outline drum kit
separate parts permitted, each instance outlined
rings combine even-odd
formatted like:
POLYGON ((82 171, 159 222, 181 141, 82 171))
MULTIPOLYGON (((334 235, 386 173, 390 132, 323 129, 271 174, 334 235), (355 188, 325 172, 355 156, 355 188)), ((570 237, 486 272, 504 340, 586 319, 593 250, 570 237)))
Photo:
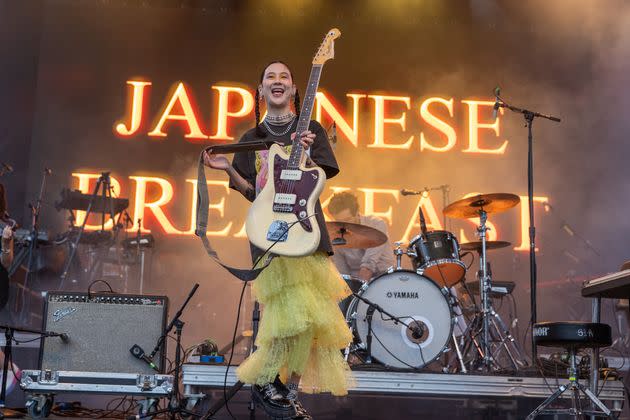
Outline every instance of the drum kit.
MULTIPOLYGON (((459 244, 454 234, 443 230, 427 231, 421 208, 419 212, 421 233, 413 238, 405 248, 402 242, 395 242, 396 266, 366 282, 348 275, 342 275, 354 293, 340 304, 355 340, 346 350, 345 356, 369 364, 376 362, 391 368, 420 370, 435 361, 441 361, 443 372, 518 370, 528 365, 523 353, 507 326, 493 307, 492 298, 507 295, 515 285, 510 282, 493 284, 487 255, 488 251, 509 246, 509 241, 487 241, 487 216, 505 211, 519 204, 520 198, 514 194, 497 193, 472 196, 452 203, 443 210, 445 216, 458 219, 480 218, 476 229, 480 241, 459 244), (476 281, 465 283, 467 267, 461 258, 461 251, 477 252, 479 264, 476 281), (409 257, 413 270, 403 269, 403 256, 409 257), (471 305, 463 305, 464 295, 468 295, 471 305), (455 356, 446 355, 454 348, 455 356), (479 294, 479 305, 474 295, 479 294)), ((334 247, 357 248, 369 248, 381 245, 387 241, 386 235, 376 229, 355 223, 326 222, 334 247)))

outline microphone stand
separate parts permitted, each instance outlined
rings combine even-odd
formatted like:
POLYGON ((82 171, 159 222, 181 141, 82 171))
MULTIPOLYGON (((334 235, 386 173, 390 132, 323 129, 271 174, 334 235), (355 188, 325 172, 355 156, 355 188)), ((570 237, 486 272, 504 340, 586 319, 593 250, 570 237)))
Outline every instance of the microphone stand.
POLYGON ((64 333, 59 333, 23 328, 19 328, 7 325, 0 325, 0 329, 4 329, 5 333, 4 360, 3 362, 2 377, 0 392, 0 419, 9 418, 23 417, 22 413, 11 410, 6 408, 6 393, 9 368, 9 363, 12 358, 12 344, 14 340, 15 332, 19 332, 32 333, 41 335, 40 338, 49 337, 63 337, 64 333))
MULTIPOLYGON (((411 190, 405 189, 399 190, 403 196, 408 195, 420 195, 423 197, 428 197, 431 191, 441 190, 442 194, 442 207, 443 209, 450 204, 450 185, 448 184, 441 185, 432 187, 425 187, 421 190, 411 190)), ((443 214, 442 220, 443 222, 443 229, 447 230, 447 224, 446 215, 443 214)), ((452 225, 449 220, 448 230, 452 231, 452 225)))
POLYGON ((175 363, 173 387, 173 392, 170 397, 168 407, 164 409, 148 413, 143 413, 142 415, 130 416, 127 418, 134 419, 153 418, 163 413, 169 413, 171 419, 176 419, 176 414, 198 417, 202 416, 188 410, 182 406, 182 402, 179 396, 179 380, 181 365, 181 335, 184 323, 179 319, 184 309, 200 285, 196 283, 193 287, 185 301, 174 316, 172 320, 158 340, 156 345, 149 357, 152 360, 162 346, 173 327, 176 327, 176 340, 175 363))
POLYGON ((368 325, 368 330, 366 338, 367 350, 367 354, 366 363, 371 364, 372 362, 372 323, 373 315, 375 311, 376 307, 370 303, 366 313, 366 318, 368 325))
MULTIPOLYGON (((530 321, 532 329, 537 320, 536 296, 537 278, 537 270, 535 250, 535 237, 536 231, 534 219, 534 204, 533 151, 533 135, 532 131, 533 121, 536 117, 547 119, 556 122, 561 122, 560 118, 521 108, 510 105, 503 100, 498 94, 498 90, 495 92, 496 96, 495 109, 504 108, 523 115, 525 120, 528 131, 528 162, 527 167, 529 218, 529 233, 530 247, 529 251, 530 273, 530 287, 531 293, 530 297, 531 317, 530 321)), ((532 361, 536 362, 537 356, 537 351, 533 332, 531 335, 532 357, 532 361)))
MULTIPOLYGON (((39 237, 39 220, 47 178, 53 172, 49 169, 45 167, 41 181, 39 194, 35 205, 29 202, 29 206, 31 213, 31 231, 27 237, 28 243, 19 250, 16 255, 13 262, 8 270, 10 278, 26 260, 26 267, 23 287, 21 293, 16 291, 16 299, 15 306, 16 314, 21 299, 22 305, 17 316, 21 321, 27 310, 26 291, 33 272, 37 257, 39 237)), ((31 301, 29 300, 29 306, 31 301)))
MULTIPOLYGON (((366 312, 366 319, 368 323, 368 333, 366 337, 367 353, 366 362, 371 364, 372 360, 371 350, 372 330, 372 318, 375 311, 377 311, 383 315, 387 316, 393 321, 395 325, 400 323, 402 325, 413 331, 413 330, 409 324, 405 322, 399 317, 393 315, 382 308, 382 307, 357 293, 352 293, 353 296, 360 300, 368 305, 368 308, 366 312)), ((423 358, 422 353, 421 347, 419 347, 422 359, 423 358)))

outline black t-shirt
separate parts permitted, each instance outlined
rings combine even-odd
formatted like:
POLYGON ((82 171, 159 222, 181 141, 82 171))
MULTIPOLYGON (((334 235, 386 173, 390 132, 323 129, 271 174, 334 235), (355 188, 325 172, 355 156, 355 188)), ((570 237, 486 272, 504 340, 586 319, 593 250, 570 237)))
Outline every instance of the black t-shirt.
MULTIPOLYGON (((309 150, 311 160, 325 171, 327 179, 332 178, 339 173, 339 168, 324 128, 318 122, 313 120, 309 125, 309 130, 316 135, 313 145, 309 150)), ((256 162, 256 151, 235 153, 232 163, 233 168, 255 188, 257 175, 256 162)), ((277 136, 270 134, 262 124, 261 128, 266 135, 264 138, 256 137, 255 128, 248 131, 240 138, 239 143, 264 140, 273 140, 285 145, 292 145, 291 135, 295 130, 297 120, 293 120, 291 129, 284 136, 277 136)), ((333 255, 333 250, 328 233, 326 229, 324 215, 319 199, 315 205, 316 218, 321 234, 318 250, 333 255)), ((251 244, 252 259, 256 259, 264 252, 251 244)), ((271 126, 275 132, 283 132, 288 128, 288 125, 271 126)), ((255 192, 245 197, 252 202, 255 198, 255 192)), ((235 185, 230 181, 230 187, 235 189, 235 185)))

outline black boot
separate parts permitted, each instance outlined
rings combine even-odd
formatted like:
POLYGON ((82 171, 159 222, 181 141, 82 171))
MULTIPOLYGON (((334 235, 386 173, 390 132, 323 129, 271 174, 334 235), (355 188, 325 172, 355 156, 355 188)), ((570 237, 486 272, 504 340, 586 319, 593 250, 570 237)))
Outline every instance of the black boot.
POLYGON ((292 405, 273 384, 269 383, 263 386, 257 385, 252 385, 252 395, 256 404, 262 407, 266 414, 275 419, 291 419, 293 414, 295 411, 292 405))

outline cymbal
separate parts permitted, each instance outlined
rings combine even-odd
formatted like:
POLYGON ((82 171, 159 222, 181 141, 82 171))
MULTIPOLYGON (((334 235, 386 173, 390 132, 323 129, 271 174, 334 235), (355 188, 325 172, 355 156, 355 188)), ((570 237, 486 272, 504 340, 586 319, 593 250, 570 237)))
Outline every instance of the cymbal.
POLYGON ((358 248, 363 249, 376 247, 381 245, 387 241, 387 236, 382 232, 374 228, 368 226, 355 223, 330 221, 326 221, 326 226, 333 244, 337 248, 358 248))
MULTIPOLYGON (((460 244, 460 250, 469 251, 474 251, 481 252, 482 248, 481 241, 474 241, 460 244)), ((512 244, 507 241, 486 241, 486 249, 489 250, 499 249, 501 248, 508 247, 512 244)))
POLYGON ((481 194, 462 199, 452 203, 445 208, 442 212, 448 217, 466 219, 480 216, 479 212, 482 208, 487 214, 503 212, 517 205, 520 201, 519 196, 508 193, 493 193, 491 194, 481 194))

